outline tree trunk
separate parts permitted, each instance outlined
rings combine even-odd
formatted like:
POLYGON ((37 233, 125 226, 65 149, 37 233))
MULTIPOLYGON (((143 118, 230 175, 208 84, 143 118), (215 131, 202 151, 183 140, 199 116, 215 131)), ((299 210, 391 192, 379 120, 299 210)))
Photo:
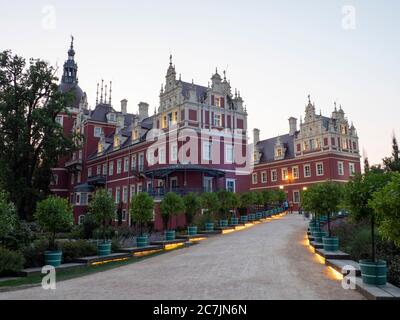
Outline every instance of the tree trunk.
POLYGON ((331 237, 331 233, 330 218, 330 213, 328 212, 327 216, 328 230, 328 237, 331 237))

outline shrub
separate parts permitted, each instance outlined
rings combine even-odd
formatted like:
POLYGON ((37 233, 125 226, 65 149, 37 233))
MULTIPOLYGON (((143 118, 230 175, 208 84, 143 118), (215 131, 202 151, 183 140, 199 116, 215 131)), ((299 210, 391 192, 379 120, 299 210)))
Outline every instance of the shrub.
POLYGON ((0 274, 2 275, 12 273, 19 271, 23 268, 24 262, 24 258, 22 253, 18 251, 12 251, 2 247, 0 247, 0 274))
POLYGON ((175 216, 183 213, 185 209, 185 205, 183 200, 180 196, 175 193, 171 192, 168 192, 163 199, 160 204, 160 210, 163 222, 164 230, 168 230, 168 225, 171 216, 175 216))
POLYGON ((49 249, 52 250, 56 249, 56 242, 55 240, 57 232, 62 232, 69 228, 73 225, 73 216, 72 209, 69 204, 67 200, 59 197, 54 196, 50 196, 50 197, 38 203, 34 217, 37 221, 43 230, 49 233, 49 249))
POLYGON ((89 206, 88 211, 89 213, 94 215, 95 219, 100 226, 100 231, 99 235, 103 240, 107 240, 107 228, 111 221, 116 218, 116 206, 114 201, 105 189, 100 189, 95 193, 94 197, 89 206))
POLYGON ((139 227, 140 231, 140 235, 143 235, 143 229, 145 225, 153 219, 154 201, 152 197, 148 194, 143 192, 134 196, 131 201, 130 211, 132 219, 132 221, 136 223, 139 227))
POLYGON ((14 205, 7 200, 7 195, 2 191, 0 191, 0 241, 1 241, 14 229, 16 222, 17 218, 16 211, 14 205))
POLYGON ((29 268, 34 267, 40 267, 44 265, 44 252, 47 250, 48 246, 48 240, 44 239, 38 239, 33 242, 24 248, 23 248, 22 252, 25 259, 25 267, 29 268))
POLYGON ((93 214, 87 213, 89 214, 86 214, 83 220, 82 227, 82 235, 84 239, 93 239, 95 230, 99 228, 100 225, 99 224, 96 219, 96 218, 93 214))
POLYGON ((63 259, 65 263, 67 263, 71 262, 75 259, 80 257, 93 256, 97 254, 97 250, 96 246, 92 243, 91 243, 86 240, 77 240, 75 241, 68 241, 60 242, 59 246, 60 248, 63 252, 63 259))
POLYGON ((17 220, 15 226, 12 231, 7 234, 2 240, 4 247, 5 247, 11 250, 20 250, 33 241, 34 235, 28 223, 24 222, 26 221, 17 220))
POLYGON ((190 193, 186 195, 185 195, 183 199, 184 200, 185 208, 185 212, 186 222, 189 227, 193 222, 194 218, 201 208, 201 203, 199 197, 194 193, 190 193))

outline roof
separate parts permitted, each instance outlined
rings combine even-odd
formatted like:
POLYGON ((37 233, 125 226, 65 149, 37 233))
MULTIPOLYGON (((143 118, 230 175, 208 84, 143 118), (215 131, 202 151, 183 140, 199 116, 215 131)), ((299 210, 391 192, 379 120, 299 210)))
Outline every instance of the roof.
POLYGON ((70 107, 77 108, 79 108, 80 103, 84 95, 83 91, 82 90, 77 83, 61 83, 59 86, 59 90, 63 93, 69 93, 69 92, 73 93, 75 98, 71 104, 70 107))
MULTIPOLYGON (((275 146, 278 139, 278 136, 258 142, 256 146, 262 154, 260 159, 260 163, 271 162, 275 161, 275 146)), ((286 134, 279 137, 281 141, 286 148, 285 159, 290 159, 294 158, 295 154, 294 149, 294 141, 295 135, 286 134)))
POLYGON ((190 171, 191 172, 203 172, 215 177, 218 177, 225 176, 225 172, 221 170, 219 170, 209 167, 197 165, 187 164, 175 164, 177 165, 172 165, 161 167, 162 168, 151 169, 145 172, 145 175, 149 177, 156 178, 163 178, 168 175, 174 172, 190 171))
POLYGON ((181 80, 182 88, 182 93, 185 97, 189 97, 189 90, 193 87, 194 87, 196 92, 196 96, 204 100, 207 96, 207 94, 208 88, 203 86, 198 85, 182 81, 181 80))

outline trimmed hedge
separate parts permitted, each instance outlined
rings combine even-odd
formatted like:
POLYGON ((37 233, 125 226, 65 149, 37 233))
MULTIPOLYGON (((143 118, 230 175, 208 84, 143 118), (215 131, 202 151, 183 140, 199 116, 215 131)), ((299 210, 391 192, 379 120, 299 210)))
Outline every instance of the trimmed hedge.
POLYGON ((5 275, 14 273, 19 271, 24 268, 23 267, 24 263, 24 258, 22 253, 18 251, 12 251, 2 247, 0 247, 0 275, 5 275))

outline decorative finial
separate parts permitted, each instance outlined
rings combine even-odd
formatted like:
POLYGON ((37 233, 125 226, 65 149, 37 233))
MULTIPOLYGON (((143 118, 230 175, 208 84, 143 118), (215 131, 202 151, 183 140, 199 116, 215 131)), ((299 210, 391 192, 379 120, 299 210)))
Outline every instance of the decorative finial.
POLYGON ((224 77, 225 82, 226 80, 226 70, 223 71, 224 77))
POLYGON ((97 87, 96 98, 96 105, 98 105, 98 103, 99 99, 98 101, 99 95, 99 83, 97 83, 97 87))
POLYGON ((181 74, 179 74, 179 81, 181 81, 181 74))
POLYGON ((192 85, 194 85, 194 79, 192 79, 192 85))
POLYGON ((112 81, 110 81, 110 90, 109 99, 109 103, 111 106, 112 98, 112 81))
POLYGON ((72 34, 71 36, 71 49, 73 49, 74 40, 74 36, 72 34))
POLYGON ((237 92, 237 88, 235 88, 235 98, 237 98, 238 97, 237 92))
POLYGON ((170 54, 170 66, 172 66, 172 54, 170 54))
POLYGON ((101 90, 101 94, 100 103, 103 103, 103 93, 104 85, 104 81, 102 78, 101 90))
POLYGON ((107 90, 108 86, 106 84, 105 87, 105 96, 104 103, 107 103, 107 90))
POLYGON ((216 72, 214 73, 218 74, 218 70, 216 66, 216 72))
POLYGON ((309 93, 308 97, 308 101, 310 105, 311 103, 311 95, 309 93))
POLYGON ((154 116, 156 113, 156 106, 154 109, 154 116))

